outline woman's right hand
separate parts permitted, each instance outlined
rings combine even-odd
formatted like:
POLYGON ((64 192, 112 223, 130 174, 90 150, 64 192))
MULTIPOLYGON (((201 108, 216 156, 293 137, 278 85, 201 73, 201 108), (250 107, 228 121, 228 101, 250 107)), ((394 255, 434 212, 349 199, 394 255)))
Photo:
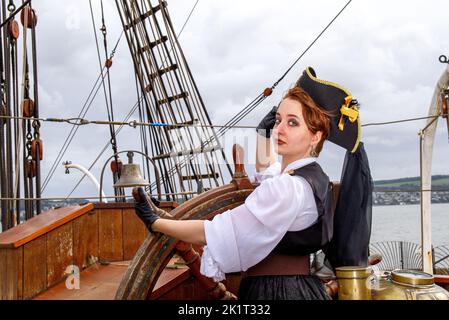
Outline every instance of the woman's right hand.
POLYGON ((263 118, 257 127, 256 130, 258 134, 267 138, 271 137, 272 130, 275 124, 277 108, 277 106, 274 106, 270 112, 263 118))

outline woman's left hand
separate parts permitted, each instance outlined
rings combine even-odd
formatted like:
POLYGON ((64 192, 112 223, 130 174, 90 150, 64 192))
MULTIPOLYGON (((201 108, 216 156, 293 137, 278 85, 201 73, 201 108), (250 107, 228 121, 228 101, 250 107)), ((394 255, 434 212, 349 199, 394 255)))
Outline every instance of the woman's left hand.
POLYGON ((272 130, 275 124, 277 108, 279 107, 275 106, 274 106, 270 112, 263 118, 259 124, 256 129, 258 134, 259 134, 266 137, 266 138, 270 138, 272 130))

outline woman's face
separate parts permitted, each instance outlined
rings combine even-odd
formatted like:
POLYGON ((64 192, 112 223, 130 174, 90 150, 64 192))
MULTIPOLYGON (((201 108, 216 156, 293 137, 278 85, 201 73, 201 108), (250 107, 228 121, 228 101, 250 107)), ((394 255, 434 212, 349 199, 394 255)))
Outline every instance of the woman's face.
POLYGON ((309 157, 311 149, 321 140, 322 133, 319 131, 314 134, 309 130, 304 120, 302 113, 302 106, 300 102, 292 99, 286 98, 279 105, 276 115, 276 120, 273 133, 275 148, 278 154, 284 157, 290 158, 292 161, 295 160, 309 157))

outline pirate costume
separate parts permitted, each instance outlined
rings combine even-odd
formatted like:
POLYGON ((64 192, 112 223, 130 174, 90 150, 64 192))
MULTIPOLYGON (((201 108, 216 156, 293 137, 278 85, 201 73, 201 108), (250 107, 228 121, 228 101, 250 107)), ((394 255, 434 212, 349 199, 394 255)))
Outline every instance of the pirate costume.
MULTIPOLYGON (((216 216, 210 221, 205 221, 205 229, 206 243, 201 260, 201 273, 218 281, 225 279, 226 273, 243 271, 244 276, 240 286, 239 299, 330 299, 318 277, 310 274, 309 255, 321 249, 325 249, 332 237, 333 217, 331 206, 331 185, 328 177, 317 163, 315 156, 291 162, 281 173, 281 164, 276 162, 264 171, 255 174, 255 180, 261 184, 248 197, 243 205, 216 216)), ((341 146, 351 152, 357 150, 360 138, 360 121, 358 116, 357 103, 348 90, 334 83, 318 79, 313 69, 308 67, 296 83, 308 93, 318 106, 328 111, 331 117, 331 128, 328 140, 341 146)))

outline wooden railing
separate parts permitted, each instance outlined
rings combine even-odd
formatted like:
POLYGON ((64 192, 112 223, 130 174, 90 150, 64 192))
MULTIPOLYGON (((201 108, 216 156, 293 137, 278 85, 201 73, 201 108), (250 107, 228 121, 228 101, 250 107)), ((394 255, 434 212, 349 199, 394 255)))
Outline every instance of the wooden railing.
MULTIPOLYGON (((74 266, 80 271, 96 262, 105 263, 116 261, 131 260, 148 233, 146 228, 136 215, 132 203, 112 203, 108 204, 89 204, 81 206, 67 207, 47 211, 19 225, 0 234, 0 299, 29 299, 66 279, 68 270, 73 270, 74 266)), ((172 202, 161 202, 161 208, 170 211, 177 204, 172 202)))

